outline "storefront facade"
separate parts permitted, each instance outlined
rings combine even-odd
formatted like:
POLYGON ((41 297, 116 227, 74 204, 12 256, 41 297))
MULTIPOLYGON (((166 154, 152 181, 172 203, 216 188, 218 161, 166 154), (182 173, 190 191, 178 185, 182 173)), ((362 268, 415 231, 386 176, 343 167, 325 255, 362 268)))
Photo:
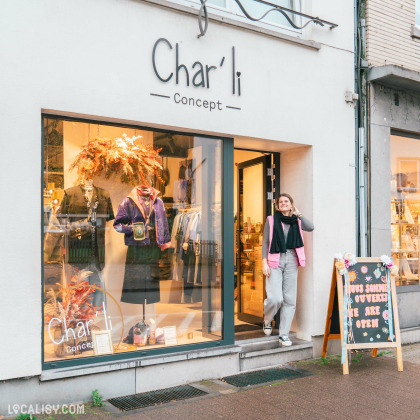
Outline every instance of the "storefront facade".
POLYGON ((280 191, 291 193, 299 210, 316 224, 314 233, 304 235, 308 265, 299 272, 297 309, 293 327, 297 338, 311 342, 316 355, 322 342, 334 252, 343 251, 356 252, 354 132, 354 105, 345 101, 345 92, 353 90, 353 26, 352 3, 344 7, 333 2, 313 2, 301 9, 300 2, 291 2, 297 10, 335 23, 333 29, 311 25, 300 31, 285 26, 284 21, 255 24, 226 15, 228 8, 209 8, 210 18, 206 34, 198 38, 198 2, 111 1, 56 4, 50 0, 38 6, 30 2, 8 6, 10 19, 2 27, 15 35, 3 52, 6 57, 2 133, 2 194, 7 205, 1 210, 5 221, 12 215, 21 223, 4 224, 1 246, 3 266, 0 316, 3 336, 11 339, 10 346, 2 346, 0 409, 5 409, 19 387, 22 402, 63 402, 87 399, 94 388, 106 397, 124 395, 240 372, 241 346, 234 327, 243 323, 259 325, 264 294, 260 249, 264 219, 272 210, 272 197, 280 191))
POLYGON ((418 114, 420 103, 420 6, 418 1, 410 0, 404 4, 402 9, 393 2, 388 1, 381 5, 367 3, 367 59, 369 66, 367 73, 368 144, 369 168, 369 204, 368 209, 370 230, 369 243, 371 255, 389 254, 389 247, 392 255, 400 270, 399 275, 396 279, 402 343, 420 342, 420 305, 418 221, 419 211, 419 187, 417 182, 420 171, 418 164, 420 155, 420 130, 418 114), (381 7, 387 7, 390 13, 389 17, 398 32, 388 32, 377 14, 381 7), (380 44, 390 44, 392 48, 381 51, 380 44), (410 51, 408 55, 401 51, 410 51))

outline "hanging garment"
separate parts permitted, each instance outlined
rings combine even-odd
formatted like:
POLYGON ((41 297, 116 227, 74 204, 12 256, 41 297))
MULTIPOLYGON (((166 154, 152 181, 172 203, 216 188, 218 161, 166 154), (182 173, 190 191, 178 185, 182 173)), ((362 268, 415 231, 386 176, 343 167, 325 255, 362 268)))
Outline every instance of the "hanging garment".
POLYGON ((176 253, 176 248, 177 234, 180 228, 182 221, 183 213, 180 213, 175 216, 172 229, 171 238, 171 242, 172 246, 175 250, 176 253))
POLYGON ((83 186, 79 185, 65 190, 63 199, 56 217, 61 223, 67 226, 67 251, 66 261, 71 264, 92 264, 101 272, 105 263, 105 242, 106 222, 114 219, 114 215, 111 201, 108 192, 93 185, 93 191, 91 201, 87 200, 83 186))
POLYGON ((187 201, 187 180, 183 179, 181 179, 174 182, 173 191, 173 197, 174 203, 183 203, 187 201))
MULTIPOLYGON (((70 277, 77 272, 83 270, 88 270, 92 274, 86 278, 90 284, 105 290, 105 284, 102 271, 105 264, 105 242, 106 222, 114 219, 112 204, 108 192, 100 188, 93 186, 87 191, 82 184, 65 190, 63 199, 56 215, 59 225, 65 226, 65 235, 63 243, 65 251, 64 261, 68 263, 70 271, 68 273, 70 277)), ((95 290, 91 295, 92 299, 91 304, 99 308, 106 303, 106 294, 100 290, 95 290)), ((49 242, 46 237, 46 248, 48 248, 49 242)))
POLYGON ((200 212, 193 210, 187 214, 185 223, 183 223, 182 250, 180 255, 183 262, 183 301, 186 303, 192 303, 200 301, 202 298, 200 280, 198 277, 200 277, 201 270, 196 264, 200 264, 199 253, 199 243, 197 243, 197 231, 200 219, 200 212))
POLYGON ((151 188, 151 192, 150 197, 152 201, 150 210, 145 207, 139 198, 137 186, 130 193, 127 197, 125 197, 119 206, 116 217, 114 221, 114 227, 118 231, 124 233, 124 239, 125 245, 143 246, 152 244, 149 235, 151 228, 155 230, 157 244, 163 250, 171 247, 171 240, 167 218, 162 200, 158 197, 159 191, 151 188), (135 240, 132 223, 143 223, 147 229, 145 229, 145 238, 142 240, 135 240))

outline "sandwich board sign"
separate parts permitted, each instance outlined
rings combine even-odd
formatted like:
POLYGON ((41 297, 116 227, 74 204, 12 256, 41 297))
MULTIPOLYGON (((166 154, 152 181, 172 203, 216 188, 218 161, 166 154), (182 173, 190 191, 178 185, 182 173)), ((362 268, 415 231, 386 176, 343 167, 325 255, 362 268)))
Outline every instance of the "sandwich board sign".
POLYGON ((322 357, 326 357, 329 339, 341 339, 343 374, 349 374, 348 350, 373 348, 372 357, 376 356, 378 348, 396 348, 397 362, 398 371, 403 371, 399 322, 395 281, 390 272, 391 261, 387 266, 381 258, 357 258, 346 253, 342 260, 336 258, 334 262, 322 353, 322 357), (345 259, 346 255, 353 257, 350 261, 345 259))

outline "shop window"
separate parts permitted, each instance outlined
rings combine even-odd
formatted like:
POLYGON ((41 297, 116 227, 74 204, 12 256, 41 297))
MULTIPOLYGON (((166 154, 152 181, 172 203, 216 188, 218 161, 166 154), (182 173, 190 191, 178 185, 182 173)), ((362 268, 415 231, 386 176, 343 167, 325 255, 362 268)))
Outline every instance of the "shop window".
POLYGON ((415 9, 415 23, 420 29, 420 0, 416 0, 415 9))
POLYGON ((91 357, 95 355, 136 353, 192 344, 207 343, 222 339, 222 230, 222 140, 197 136, 75 121, 46 117, 44 121, 44 188, 43 192, 44 308, 44 362, 52 362, 91 357))
POLYGON ((397 285, 419 284, 420 280, 420 161, 420 139, 410 138, 392 135, 391 140, 391 221, 392 255, 395 262, 399 267, 399 275, 396 281, 397 285))

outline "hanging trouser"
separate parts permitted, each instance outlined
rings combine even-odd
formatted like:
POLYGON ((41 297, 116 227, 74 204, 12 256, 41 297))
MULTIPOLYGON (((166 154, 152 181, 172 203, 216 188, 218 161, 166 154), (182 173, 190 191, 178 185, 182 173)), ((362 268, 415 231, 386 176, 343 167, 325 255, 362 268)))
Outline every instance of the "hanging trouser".
POLYGON ((189 241, 187 249, 183 253, 182 257, 183 263, 183 297, 184 303, 193 303, 192 295, 194 290, 194 278, 195 266, 196 258, 192 241, 189 241))
POLYGON ((266 278, 266 293, 267 297, 264 302, 264 322, 270 323, 280 307, 280 318, 279 335, 288 335, 295 312, 297 291, 298 261, 295 250, 288 250, 280 255, 280 262, 278 268, 270 268, 270 276, 266 278))

